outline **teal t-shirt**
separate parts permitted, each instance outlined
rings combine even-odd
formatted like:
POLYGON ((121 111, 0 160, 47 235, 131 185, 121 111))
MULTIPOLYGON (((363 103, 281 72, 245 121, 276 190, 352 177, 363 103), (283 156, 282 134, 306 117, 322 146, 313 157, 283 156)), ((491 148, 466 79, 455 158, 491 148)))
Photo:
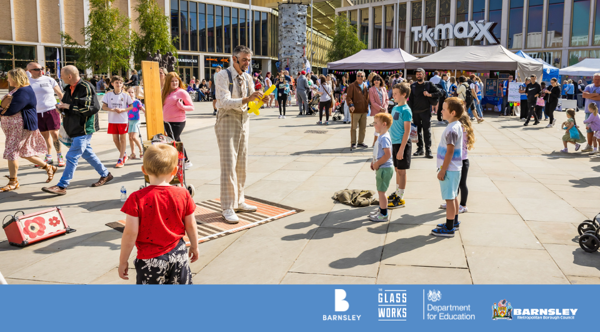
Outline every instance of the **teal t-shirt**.
POLYGON ((392 144, 401 144, 405 132, 404 127, 404 121, 412 122, 412 112, 409 106, 406 104, 401 106, 395 106, 392 110, 391 114, 393 118, 393 122, 391 127, 389 130, 392 141, 392 144))

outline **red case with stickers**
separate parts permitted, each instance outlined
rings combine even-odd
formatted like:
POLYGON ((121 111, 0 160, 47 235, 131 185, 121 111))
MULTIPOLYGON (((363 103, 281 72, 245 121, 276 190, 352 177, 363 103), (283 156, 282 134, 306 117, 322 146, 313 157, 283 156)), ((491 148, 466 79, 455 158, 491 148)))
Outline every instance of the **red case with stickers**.
POLYGON ((75 231, 69 227, 63 215, 60 207, 53 208, 27 215, 20 211, 11 216, 6 216, 3 222, 2 227, 10 244, 19 247, 24 247, 43 240, 75 231), (23 215, 18 216, 19 212, 23 215))

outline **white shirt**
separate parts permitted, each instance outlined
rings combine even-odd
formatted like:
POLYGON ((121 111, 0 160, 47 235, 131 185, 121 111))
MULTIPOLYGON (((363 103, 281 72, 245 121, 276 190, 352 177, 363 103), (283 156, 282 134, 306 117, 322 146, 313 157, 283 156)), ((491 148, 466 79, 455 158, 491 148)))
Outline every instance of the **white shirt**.
POLYGON ((45 76, 41 76, 37 79, 33 79, 32 77, 29 77, 30 84, 34 92, 36 97, 37 103, 36 107, 37 113, 43 113, 52 110, 56 108, 57 101, 54 95, 54 89, 57 85, 57 82, 53 79, 49 77, 45 76))
POLYGON ((437 152, 437 167, 440 168, 443 164, 447 151, 447 145, 454 145, 454 150, 452 158, 448 167, 447 171, 462 171, 462 153, 463 135, 463 131, 462 126, 458 120, 448 124, 441 137, 437 152))
MULTIPOLYGON (((105 94, 102 100, 102 104, 107 104, 108 108, 112 109, 116 108, 123 109, 127 108, 134 103, 129 94, 123 91, 119 94, 116 94, 112 91, 105 94)), ((128 124, 128 112, 117 113, 115 112, 108 112, 108 122, 115 124, 128 124)))
POLYGON ((439 75, 437 75, 433 76, 430 80, 430 82, 434 84, 438 84, 440 82, 441 78, 439 75))
POLYGON ((330 85, 328 83, 324 83, 326 84, 322 84, 317 91, 322 92, 322 93, 320 97, 320 102, 325 102, 331 100, 330 94, 332 93, 330 85))
POLYGON ((216 99, 217 99, 216 105, 217 109, 234 110, 245 112, 249 109, 247 104, 242 104, 243 97, 247 97, 256 91, 252 82, 252 79, 249 74, 244 72, 240 76, 232 65, 231 66, 225 70, 221 70, 218 74, 215 74, 216 99), (229 79, 226 71, 230 71, 232 73, 233 87, 233 92, 230 94, 229 87, 229 79), (245 81, 245 91, 242 92, 239 82, 238 75, 245 81))

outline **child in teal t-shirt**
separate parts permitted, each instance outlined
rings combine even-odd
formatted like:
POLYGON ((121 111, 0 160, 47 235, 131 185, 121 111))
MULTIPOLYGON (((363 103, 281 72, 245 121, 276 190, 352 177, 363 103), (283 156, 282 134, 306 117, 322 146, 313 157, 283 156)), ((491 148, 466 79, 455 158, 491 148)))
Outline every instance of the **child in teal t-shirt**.
POLYGON ((411 92, 410 86, 406 83, 400 83, 393 86, 393 96, 398 105, 393 108, 391 113, 393 120, 390 130, 389 130, 392 142, 392 152, 393 162, 396 172, 396 191, 388 197, 388 208, 392 209, 406 206, 405 205, 404 195, 407 181, 407 174, 406 170, 410 168, 412 152, 411 142, 409 136, 410 136, 412 117, 412 112, 410 108, 406 103, 407 99, 411 92))

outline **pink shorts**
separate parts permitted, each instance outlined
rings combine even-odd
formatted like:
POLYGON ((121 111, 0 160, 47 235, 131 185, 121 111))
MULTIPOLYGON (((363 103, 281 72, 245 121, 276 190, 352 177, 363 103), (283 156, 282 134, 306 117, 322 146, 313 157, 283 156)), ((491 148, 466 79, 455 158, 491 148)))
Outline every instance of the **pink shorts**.
POLYGON ((120 134, 118 135, 127 134, 128 132, 128 123, 120 124, 109 123, 107 131, 108 134, 120 134))
POLYGON ((48 131, 59 130, 60 128, 61 118, 59 112, 55 109, 54 109, 41 113, 37 113, 38 124, 38 128, 40 132, 44 132, 48 131))

